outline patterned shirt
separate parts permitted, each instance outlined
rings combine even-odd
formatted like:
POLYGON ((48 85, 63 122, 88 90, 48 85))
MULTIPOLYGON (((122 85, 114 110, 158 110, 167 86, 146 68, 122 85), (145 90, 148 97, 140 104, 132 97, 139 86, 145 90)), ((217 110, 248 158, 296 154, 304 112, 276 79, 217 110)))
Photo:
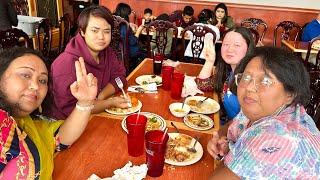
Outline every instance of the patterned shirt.
POLYGON ((261 119, 255 122, 248 128, 249 121, 242 111, 236 116, 229 128, 227 136, 229 140, 229 152, 226 156, 224 162, 227 167, 243 179, 316 179, 320 178, 320 133, 311 117, 307 114, 302 106, 291 106, 282 111, 278 116, 269 116, 261 119))

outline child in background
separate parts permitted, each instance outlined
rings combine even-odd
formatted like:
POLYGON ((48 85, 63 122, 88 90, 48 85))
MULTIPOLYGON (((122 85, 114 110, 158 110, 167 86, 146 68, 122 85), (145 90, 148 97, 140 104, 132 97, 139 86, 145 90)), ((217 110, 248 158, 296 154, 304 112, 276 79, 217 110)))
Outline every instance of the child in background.
POLYGON ((142 25, 148 25, 151 21, 155 19, 156 17, 152 15, 152 10, 150 8, 146 8, 144 11, 144 16, 142 20, 142 25))

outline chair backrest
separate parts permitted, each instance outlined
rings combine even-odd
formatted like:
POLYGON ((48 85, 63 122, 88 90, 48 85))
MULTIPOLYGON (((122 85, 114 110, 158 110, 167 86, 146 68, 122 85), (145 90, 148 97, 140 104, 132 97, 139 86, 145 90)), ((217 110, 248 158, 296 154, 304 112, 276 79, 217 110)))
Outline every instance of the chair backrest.
POLYGON ((308 48, 306 56, 305 61, 304 60, 306 67, 310 70, 316 70, 320 71, 320 67, 318 66, 320 66, 319 61, 320 63, 320 49, 319 49, 317 54, 316 57, 316 61, 315 65, 312 65, 312 64, 308 62, 311 52, 312 48, 312 45, 315 43, 319 43, 320 45, 320 36, 317 37, 311 40, 308 46, 308 48))
POLYGON ((71 25, 71 19, 69 14, 67 13, 60 18, 59 25, 59 48, 58 53, 61 53, 65 48, 71 37, 70 33, 71 25))
POLYGON ((151 52, 152 44, 154 43, 156 48, 158 52, 159 53, 167 55, 165 51, 167 46, 169 45, 168 43, 168 39, 172 38, 172 41, 170 55, 174 60, 176 56, 176 50, 175 52, 176 47, 176 43, 178 34, 178 30, 176 26, 171 22, 162 20, 155 20, 146 26, 147 36, 147 41, 148 39, 147 45, 148 57, 152 56, 151 52), (155 31, 154 30, 155 35, 155 39, 154 39, 148 35, 150 34, 152 27, 155 31), (169 35, 171 32, 172 30, 172 37, 169 35))
POLYGON ((129 30, 129 23, 123 18, 119 16, 113 15, 114 23, 114 27, 112 37, 114 42, 119 42, 118 44, 119 46, 116 52, 119 57, 121 57, 121 59, 124 63, 124 67, 125 65, 127 75, 129 74, 130 70, 130 65, 129 50, 130 52, 129 45, 129 36, 128 38, 129 30), (120 32, 121 32, 120 28, 125 28, 126 32, 124 37, 121 38, 120 32))
POLYGON ((3 31, 0 31, 0 49, 3 48, 10 48, 16 46, 20 46, 22 41, 24 41, 24 46, 26 47, 30 47, 32 46, 29 37, 23 30, 15 28, 14 28, 3 31))
POLYGON ((183 50, 185 51, 186 48, 185 47, 186 43, 185 42, 186 33, 189 31, 193 34, 188 38, 191 38, 189 43, 191 43, 192 60, 190 61, 193 63, 202 63, 200 60, 200 55, 204 47, 204 43, 206 34, 211 33, 213 36, 213 42, 215 45, 216 37, 216 33, 212 29, 207 26, 203 25, 196 24, 189 26, 184 29, 181 35, 182 37, 183 50))
POLYGON ((258 31, 252 28, 248 28, 250 31, 253 37, 255 44, 256 45, 257 45, 260 39, 260 36, 258 31))
POLYGON ((42 20, 41 20, 37 29, 37 34, 38 46, 38 50, 42 52, 42 53, 45 57, 49 57, 51 51, 52 39, 52 31, 50 25, 49 19, 44 19, 42 20))
POLYGON ((277 44, 278 34, 281 33, 280 39, 283 40, 292 40, 296 41, 298 38, 299 34, 301 30, 301 27, 296 23, 292 21, 282 21, 275 27, 274 32, 274 39, 273 43, 275 47, 277 44))
POLYGON ((261 41, 262 43, 263 40, 268 27, 266 23, 266 22, 261 19, 255 18, 248 18, 241 21, 241 26, 256 30, 258 32, 259 36, 258 42, 259 41, 261 41))
POLYGON ((310 84, 311 96, 309 104, 306 106, 306 110, 309 115, 319 124, 320 122, 320 72, 319 70, 317 71, 311 71, 309 72, 310 78, 310 84))

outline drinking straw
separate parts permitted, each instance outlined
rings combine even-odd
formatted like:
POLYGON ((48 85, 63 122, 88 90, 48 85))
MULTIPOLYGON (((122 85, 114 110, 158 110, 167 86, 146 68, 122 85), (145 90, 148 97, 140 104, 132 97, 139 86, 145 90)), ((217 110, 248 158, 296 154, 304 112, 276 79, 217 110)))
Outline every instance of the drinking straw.
POLYGON ((166 128, 164 132, 163 136, 161 140, 161 142, 163 142, 166 134, 167 134, 168 128, 166 128))
POLYGON ((140 115, 140 110, 142 109, 139 109, 137 114, 138 114, 137 118, 136 119, 136 123, 134 124, 138 124, 138 120, 140 115))

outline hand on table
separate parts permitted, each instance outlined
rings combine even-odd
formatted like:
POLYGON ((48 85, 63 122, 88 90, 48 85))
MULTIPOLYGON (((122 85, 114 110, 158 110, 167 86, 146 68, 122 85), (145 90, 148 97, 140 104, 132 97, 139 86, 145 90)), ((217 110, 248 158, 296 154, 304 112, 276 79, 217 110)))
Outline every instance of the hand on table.
MULTIPOLYGON (((125 108, 129 108, 129 105, 130 101, 122 96, 115 96, 117 97, 113 97, 107 100, 111 101, 110 102, 111 107, 125 108)), ((130 99, 129 95, 128 98, 130 99)))
POLYGON ((210 155, 216 159, 219 159, 219 156, 225 156, 228 152, 229 151, 227 138, 225 136, 220 138, 217 132, 213 132, 213 136, 212 139, 209 140, 207 147, 207 149, 210 155))

